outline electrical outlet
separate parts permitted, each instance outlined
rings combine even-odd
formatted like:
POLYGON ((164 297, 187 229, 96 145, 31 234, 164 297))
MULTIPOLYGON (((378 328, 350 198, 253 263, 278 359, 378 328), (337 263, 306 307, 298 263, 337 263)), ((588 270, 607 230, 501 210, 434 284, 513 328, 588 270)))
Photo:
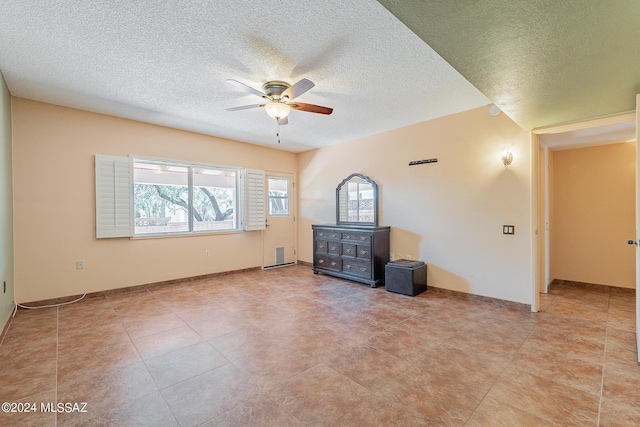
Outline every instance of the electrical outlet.
POLYGON ((391 252, 390 255, 390 260, 393 261, 394 259, 395 254, 391 252))
POLYGON ((76 261, 76 269, 78 270, 80 270, 84 269, 84 262, 83 260, 80 260, 76 261))
POLYGON ((205 251, 205 257, 210 257, 210 250, 208 249, 206 250, 205 251))
POLYGON ((407 260, 411 260, 412 259, 411 255, 407 255, 406 258, 407 260))

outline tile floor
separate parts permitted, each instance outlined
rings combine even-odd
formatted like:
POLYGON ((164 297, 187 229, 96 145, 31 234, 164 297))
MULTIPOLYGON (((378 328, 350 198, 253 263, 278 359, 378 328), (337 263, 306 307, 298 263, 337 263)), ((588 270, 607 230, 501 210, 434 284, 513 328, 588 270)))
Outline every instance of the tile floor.
POLYGON ((265 271, 256 271, 117 295, 92 298, 57 308, 18 311, 0 348, 0 402, 36 403, 37 413, 0 413, 0 425, 211 426, 419 426, 423 425, 492 426, 591 426, 636 425, 640 417, 640 367, 635 346, 634 323, 635 298, 632 291, 584 290, 561 284, 542 297, 543 312, 535 314, 451 297, 430 291, 412 298, 312 273, 308 267, 297 266, 265 271), (87 402, 86 412, 41 412, 40 403, 87 402))

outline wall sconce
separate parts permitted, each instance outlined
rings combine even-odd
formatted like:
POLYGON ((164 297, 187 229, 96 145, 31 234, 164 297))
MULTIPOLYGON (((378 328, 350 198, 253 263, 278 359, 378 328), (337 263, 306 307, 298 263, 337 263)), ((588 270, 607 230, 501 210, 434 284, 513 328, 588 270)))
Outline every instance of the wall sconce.
POLYGON ((509 151, 503 151, 501 155, 501 159, 502 163, 504 166, 505 167, 509 166, 512 162, 513 160, 513 156, 511 152, 509 151))

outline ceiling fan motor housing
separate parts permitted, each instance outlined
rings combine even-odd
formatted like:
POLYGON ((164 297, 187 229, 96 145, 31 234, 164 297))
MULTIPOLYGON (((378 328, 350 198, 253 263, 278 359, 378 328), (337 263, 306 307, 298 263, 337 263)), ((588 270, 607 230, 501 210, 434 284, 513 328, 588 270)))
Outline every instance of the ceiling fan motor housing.
POLYGON ((282 81, 270 81, 265 83, 262 87, 265 94, 271 97, 275 97, 279 98, 282 93, 292 85, 282 81))

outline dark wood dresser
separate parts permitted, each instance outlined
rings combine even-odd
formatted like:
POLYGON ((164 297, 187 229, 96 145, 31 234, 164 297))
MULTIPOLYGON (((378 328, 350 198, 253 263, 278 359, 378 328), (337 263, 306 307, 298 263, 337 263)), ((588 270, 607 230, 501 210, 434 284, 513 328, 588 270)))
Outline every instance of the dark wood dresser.
POLYGON ((314 273, 322 273, 367 284, 376 287, 384 282, 385 266, 390 260, 390 226, 318 225, 312 225, 313 233, 313 269, 314 273))

